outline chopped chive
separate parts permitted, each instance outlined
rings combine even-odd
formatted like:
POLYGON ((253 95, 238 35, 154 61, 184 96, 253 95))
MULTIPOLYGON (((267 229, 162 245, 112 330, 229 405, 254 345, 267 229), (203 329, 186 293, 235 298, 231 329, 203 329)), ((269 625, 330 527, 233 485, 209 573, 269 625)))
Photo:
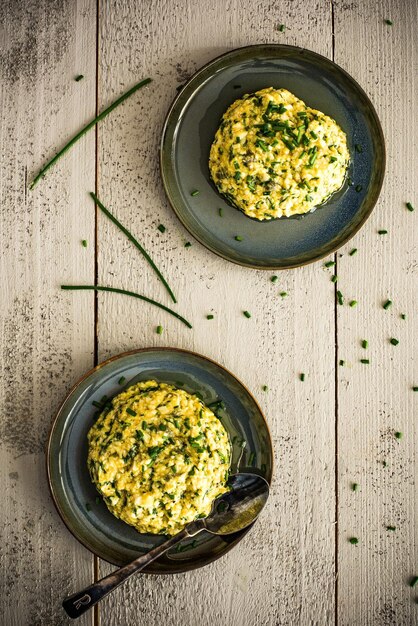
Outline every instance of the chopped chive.
POLYGON ((129 407, 126 410, 127 413, 132 416, 136 416, 137 414, 136 412, 129 407))
POLYGON ((273 275, 270 279, 272 283, 276 283, 278 281, 278 277, 277 275, 273 275))
POLYGON ((349 253, 350 256, 352 256, 357 253, 358 249, 357 248, 353 248, 349 253))
POLYGON ((362 359, 359 361, 363 364, 370 364, 370 360, 368 359, 362 359))
POLYGON ((166 227, 164 225, 160 224, 159 223, 158 227, 157 227, 160 232, 163 233, 166 231, 166 227))
POLYGON ((328 268, 334 266, 335 264, 335 262, 333 261, 329 261, 324 264, 324 267, 328 268))
POLYGON ((361 192, 363 187, 361 187, 363 186, 359 184, 355 187, 355 191, 358 193, 361 192))
POLYGON ((102 499, 98 496, 96 496, 95 500, 96 504, 100 504, 101 500, 102 499))
POLYGON ((363 151, 363 149, 361 145, 357 144, 355 144, 355 151, 358 153, 362 153, 363 151))
POLYGON ((344 366, 345 365, 345 361, 344 360, 340 360, 339 363, 340 366, 344 366))
POLYGON ((361 344, 364 349, 367 349, 368 345, 368 341, 366 340, 362 340, 362 343, 361 344))
POLYGON ((395 438, 400 439, 401 439, 403 435, 402 436, 402 432, 398 431, 394 433, 395 437, 395 438))
POLYGON ((284 32, 286 27, 284 24, 280 24, 278 28, 278 29, 280 32, 284 32))
POLYGON ((387 300, 383 305, 383 307, 386 311, 392 304, 392 301, 391 300, 387 300))
POLYGON ((352 307, 354 307, 359 303, 355 300, 353 300, 349 302, 349 306, 352 307))
POLYGON ((244 312, 243 310, 243 315, 247 318, 251 318, 251 314, 249 312, 245 310, 244 312))
POLYGON ((341 291, 338 290, 337 293, 337 300, 339 305, 343 305, 344 303, 344 299, 342 294, 341 291))
POLYGON ((85 507, 87 511, 91 511, 91 506, 89 502, 86 502, 85 505, 85 507))
POLYGON ((379 230, 378 233, 379 235, 383 235, 388 233, 388 231, 383 229, 381 230, 379 230))
POLYGON ((398 340, 395 338, 391 338, 390 341, 391 344, 395 346, 399 344, 399 340, 398 340))
POLYGON ((191 329, 192 325, 184 318, 171 309, 160 303, 147 297, 137 293, 121 289, 110 287, 94 285, 61 285, 61 289, 66 290, 88 290, 108 292, 117 293, 129 296, 140 299, 153 305, 167 312, 178 319, 191 329))
POLYGON ((386 526, 386 530, 389 531, 396 531, 396 527, 394 526, 386 526))
POLYGON ((305 373, 301 373, 299 377, 302 382, 305 380, 305 373))
POLYGON ((253 465, 255 459, 255 455, 256 456, 254 452, 252 452, 249 457, 248 465, 251 466, 253 465))
POLYGON ((240 242, 241 241, 243 240, 243 237, 239 235, 236 235, 235 238, 235 240, 240 242))
POLYGON ((192 246, 191 242, 186 242, 184 245, 185 248, 188 248, 192 246))
POLYGON ((284 292, 280 292, 280 296, 283 298, 287 296, 288 294, 287 292, 283 291, 284 292))
POLYGON ((316 139, 318 138, 317 134, 313 131, 310 131, 310 134, 312 138, 316 139))
POLYGON ((163 333, 163 327, 160 325, 159 324, 156 328, 156 333, 160 335, 163 333))
POLYGON ((353 545, 355 545, 359 543, 359 542, 358 538, 354 537, 350 537, 352 538, 349 538, 349 542, 353 545))
POLYGON ((198 195, 200 193, 199 190, 195 189, 197 190, 193 190, 190 195, 193 197, 198 195))
POLYGON ((82 246, 86 248, 88 244, 87 240, 83 240, 81 241, 82 245, 82 246))
POLYGON ((407 202, 406 205, 407 209, 411 212, 415 210, 414 209, 413 205, 409 202, 407 202))
POLYGON ((330 282, 336 283, 338 280, 338 276, 336 275, 332 275, 330 280, 332 281, 330 282))
POLYGON ((84 75, 80 74, 81 75, 77 75, 74 80, 77 82, 78 82, 84 78, 84 75))
POLYGON ((118 380, 118 384, 120 385, 124 384, 124 383, 126 380, 127 379, 123 376, 118 380))
POLYGON ((337 161, 337 157, 333 156, 331 156, 329 160, 331 164, 332 163, 337 161))
POLYGON ((206 319, 210 320, 214 319, 214 315, 212 314, 208 314, 206 317, 206 319))
POLYGON ((352 484, 351 488, 353 492, 354 492, 358 491, 359 485, 356 483, 352 483, 352 484))
POLYGON ((219 208, 218 211, 220 217, 223 217, 223 209, 221 208, 219 208))
POLYGON ((79 131, 55 156, 41 169, 30 184, 28 188, 33 189, 42 177, 43 178, 46 173, 67 150, 71 147, 89 130, 105 117, 127 98, 139 89, 151 82, 151 78, 146 78, 132 87, 131 89, 126 92, 79 131))
POLYGON ((410 581, 409 586, 412 587, 412 588, 416 586, 418 582, 418 576, 413 576, 410 581))
POLYGON ((262 388, 263 391, 266 392, 268 391, 268 387, 267 385, 263 385, 262 388))
POLYGON ((93 192, 90 192, 90 195, 96 204, 105 215, 116 225, 135 246, 141 253, 155 272, 169 294, 175 304, 177 301, 169 285, 147 252, 135 238, 110 212, 93 192))
POLYGON ((389 19, 385 19, 385 24, 391 26, 393 25, 393 21, 389 19))
POLYGON ((96 407, 97 408, 102 409, 103 407, 102 403, 97 401, 92 401, 92 405, 96 407))
POLYGON ((403 314, 400 314, 401 319, 404 320, 406 319, 406 314, 402 313, 403 314))
POLYGON ((413 386, 415 387, 412 387, 412 389, 415 393, 416 392, 418 391, 418 387, 417 386, 413 386))

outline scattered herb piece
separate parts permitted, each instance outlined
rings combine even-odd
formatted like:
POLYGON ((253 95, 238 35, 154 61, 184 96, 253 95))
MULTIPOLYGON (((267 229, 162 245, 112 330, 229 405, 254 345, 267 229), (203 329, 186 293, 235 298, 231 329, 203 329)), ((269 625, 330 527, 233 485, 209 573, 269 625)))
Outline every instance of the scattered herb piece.
POLYGON ((387 300, 383 305, 383 307, 386 311, 392 304, 392 301, 391 300, 387 300))
POLYGON ((416 386, 415 386, 411 389, 415 392, 417 392, 418 391, 418 387, 416 386))
POLYGON ((243 237, 239 235, 236 235, 235 238, 235 240, 240 242, 241 241, 243 240, 243 237))
POLYGON ((343 296, 341 292, 342 291, 337 291, 337 300, 339 305, 343 305, 344 301, 343 296))
POLYGON ((350 537, 352 538, 349 538, 349 542, 353 545, 355 545, 359 543, 359 542, 358 538, 354 537, 350 537))
POLYGON ((243 311, 243 315, 247 318, 251 318, 251 314, 247 311, 243 311))
POLYGON ((110 212, 93 192, 90 192, 90 195, 96 204, 105 215, 116 225, 135 246, 138 249, 148 262, 164 286, 175 304, 177 301, 169 285, 147 252, 135 238, 110 212))
POLYGON ((184 245, 185 248, 188 248, 192 246, 191 242, 186 242, 184 245))
POLYGON ((357 144, 355 144, 355 151, 358 153, 362 153, 363 151, 363 149, 361 145, 357 144))
POLYGON ((200 193, 199 190, 195 189, 197 190, 193 190, 190 195, 193 197, 198 195, 200 193))
POLYGON ((361 344, 364 349, 367 349, 368 347, 368 341, 366 340, 362 340, 362 343, 361 344))
POLYGON ((86 502, 85 507, 87 511, 91 511, 91 506, 89 502, 86 502))
POLYGON ((344 366, 345 365, 345 361, 344 360, 340 360, 339 363, 340 366, 344 366))
POLYGON ((396 531, 396 527, 394 526, 386 526, 386 530, 389 531, 396 531))
POLYGON ((388 231, 383 229, 381 230, 379 230, 378 233, 379 235, 383 235, 388 233, 388 231))
POLYGON ((410 581, 409 586, 413 588, 414 587, 417 585, 418 581, 418 576, 413 576, 410 581))
POLYGON ((263 385, 262 388, 263 391, 266 392, 268 391, 268 387, 267 385, 263 385))
POLYGON ((167 312, 178 319, 191 329, 192 325, 184 318, 171 309, 160 303, 147 297, 137 293, 117 288, 94 285, 61 285, 61 289, 66 290, 90 290, 108 292, 117 293, 129 296, 140 299, 153 305, 167 312))
POLYGON ((329 261, 324 264, 324 267, 328 268, 333 266, 335 265, 335 261, 329 261))
POLYGON ((83 240, 81 241, 82 245, 82 246, 86 248, 88 244, 87 240, 83 240))
POLYGON ((337 275, 333 275, 332 277, 331 275, 331 282, 336 283, 338 281, 338 277, 337 275))
POLYGON ((393 25, 393 21, 389 19, 385 19, 385 24, 389 26, 392 26, 393 25))
POLYGON ((349 302, 349 306, 352 307, 354 307, 359 303, 355 300, 353 300, 349 302))
POLYGON ((278 277, 277 275, 273 275, 270 279, 272 283, 276 283, 278 281, 278 277))
POLYGON ((71 147, 89 130, 105 117, 121 103, 140 88, 151 82, 151 78, 147 78, 134 85, 131 89, 126 92, 85 126, 47 163, 38 173, 28 187, 32 190, 42 177, 43 178, 46 173, 67 150, 71 147))
POLYGON ((363 187, 361 187, 363 186, 359 184, 355 187, 355 191, 358 193, 361 192, 363 187))
POLYGON ((406 205, 407 209, 411 212, 415 210, 414 209, 413 205, 409 202, 407 202, 406 205))
POLYGON ((395 438, 400 439, 401 439, 403 435, 402 432, 398 431, 394 433, 395 437, 395 438))
POLYGON ((358 249, 357 248, 353 248, 349 253, 350 256, 352 256, 357 253, 358 249))
POLYGON ((210 320, 214 319, 214 315, 212 314, 210 314, 205 317, 209 320, 210 320))
POLYGON ((102 409, 103 407, 102 403, 97 401, 92 401, 92 405, 96 407, 97 408, 102 409))
POLYGON ((218 211, 220 217, 223 217, 223 209, 221 208, 219 208, 218 211))
POLYGON ((163 327, 160 325, 158 325, 156 329, 156 333, 160 335, 163 333, 163 327))
POLYGON ((283 298, 287 296, 288 294, 288 293, 283 291, 283 292, 280 293, 280 296, 283 298))
POLYGON ((406 318, 406 314, 402 313, 400 316, 402 320, 405 320, 406 318))
POLYGON ((356 483, 352 483, 352 487, 351 487, 353 492, 354 492, 358 491, 359 485, 356 483))
POLYGON ((363 364, 369 364, 370 362, 370 360, 368 359, 362 359, 359 361, 363 364))
POLYGON ((399 340, 398 340, 395 338, 391 338, 390 341, 391 344, 395 346, 399 344, 399 340))
POLYGON ((249 457, 249 461, 248 462, 249 466, 252 466, 254 462, 255 458, 255 454, 256 453, 252 452, 249 457))
POLYGON ((305 373, 301 373, 299 377, 302 382, 305 380, 305 373))
POLYGON ((120 385, 124 384, 124 383, 126 380, 127 379, 123 376, 118 380, 118 384, 120 385))
POLYGON ((387 463, 385 460, 383 461, 382 462, 383 467, 387 467, 387 463))
POLYGON ((158 227, 157 227, 160 232, 163 233, 166 231, 166 227, 164 225, 160 224, 159 223, 158 227))
POLYGON ((283 24, 281 24, 278 26, 278 30, 281 32, 284 32, 286 28, 287 27, 283 24))
POLYGON ((95 500, 96 504, 100 504, 101 500, 102 499, 98 496, 96 496, 95 500))
POLYGON ((126 410, 127 413, 132 416, 135 417, 137 414, 134 410, 129 407, 126 410))
POLYGON ((74 80, 77 82, 78 82, 84 78, 84 75, 80 74, 81 75, 77 75, 74 80))

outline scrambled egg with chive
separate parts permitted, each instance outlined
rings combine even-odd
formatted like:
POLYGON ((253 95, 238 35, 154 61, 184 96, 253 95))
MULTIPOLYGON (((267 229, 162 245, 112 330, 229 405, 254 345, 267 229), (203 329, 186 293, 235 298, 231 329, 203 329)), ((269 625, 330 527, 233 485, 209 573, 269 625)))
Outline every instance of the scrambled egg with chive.
POLYGON ((171 535, 177 533, 188 523, 199 517, 206 517, 210 512, 214 499, 227 491, 231 452, 227 433, 220 420, 198 397, 171 385, 150 380, 132 385, 114 398, 104 409, 88 434, 88 467, 92 480, 111 513, 142 533, 166 534, 171 535))
POLYGON ((250 217, 261 221, 310 212, 323 203, 343 185, 349 162, 349 153, 345 134, 333 119, 319 111, 307 107, 305 103, 287 90, 270 87, 244 96, 233 103, 225 113, 210 150, 209 168, 211 176, 219 192, 234 206, 250 217))

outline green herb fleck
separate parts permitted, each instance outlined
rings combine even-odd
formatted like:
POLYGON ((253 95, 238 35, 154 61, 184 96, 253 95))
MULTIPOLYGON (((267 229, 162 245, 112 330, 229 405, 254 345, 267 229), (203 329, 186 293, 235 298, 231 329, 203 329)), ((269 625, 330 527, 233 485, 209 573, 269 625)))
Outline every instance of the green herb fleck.
POLYGON ((400 314, 401 319, 404 320, 406 319, 406 314, 402 313, 403 314, 400 314))
POLYGON ((414 209, 413 205, 409 202, 407 202, 406 205, 407 209, 411 212, 415 210, 414 209))
POLYGON ((324 264, 324 267, 328 268, 334 266, 335 264, 335 262, 333 261, 329 261, 324 264))
POLYGON ((386 311, 392 304, 392 301, 391 300, 387 300, 383 305, 383 307, 386 311))
POLYGON ((214 315, 212 314, 208 314, 206 317, 206 319, 210 320, 214 319, 214 315))
POLYGON ((358 249, 357 248, 353 248, 349 253, 350 256, 352 256, 357 253, 358 249))
POLYGON ((278 30, 281 32, 284 32, 286 28, 287 27, 283 24, 281 24, 278 26, 278 30))
POLYGON ((398 431, 394 433, 395 437, 395 438, 400 439, 401 439, 403 435, 402 432, 398 431))
POLYGON ((118 380, 118 384, 120 385, 124 384, 124 383, 126 380, 127 379, 123 376, 118 380))
POLYGON ((370 360, 368 359, 362 359, 359 361, 363 364, 369 364, 370 362, 370 360))
POLYGON ((80 74, 81 75, 77 75, 74 80, 77 82, 78 82, 84 78, 84 75, 80 74))
POLYGON ((355 300, 353 300, 349 302, 349 306, 352 307, 354 307, 359 303, 355 300))
POLYGON ((95 500, 96 504, 100 504, 101 500, 102 499, 98 496, 96 496, 95 500))
POLYGON ((417 392, 418 390, 418 386, 414 386, 413 388, 412 386, 412 390, 415 392, 417 392))
POLYGON ((386 530, 389 531, 396 531, 396 527, 394 526, 386 526, 386 530))
POLYGON ((160 335, 163 333, 163 327, 160 325, 159 324, 156 328, 156 333, 160 335))
POLYGON ((278 277, 277 275, 273 275, 270 279, 272 283, 276 283, 278 281, 278 277))
POLYGON ((367 349, 368 347, 368 341, 366 340, 362 340, 361 344, 364 349, 367 349))
POLYGON ((193 190, 190 195, 193 197, 198 195, 200 193, 199 190, 195 189, 197 190, 193 190))
POLYGON ((244 312, 243 310, 243 315, 247 318, 251 318, 251 313, 249 313, 249 312, 245 310, 244 312))
POLYGON ((392 26, 393 25, 393 21, 389 19, 385 19, 385 24, 389 26, 392 26))
POLYGON ((358 491, 359 485, 356 483, 352 483, 352 484, 351 488, 353 492, 354 492, 358 491))
POLYGON ((262 388, 263 391, 266 392, 268 391, 268 387, 267 385, 263 385, 262 388))
POLYGON ((243 241, 243 237, 239 235, 236 235, 235 238, 235 240, 241 242, 239 241, 243 241))
POLYGON ((163 233, 166 231, 166 227, 164 225, 160 224, 159 223, 158 227, 157 227, 160 232, 163 233))
POLYGON ((299 377, 302 382, 305 380, 305 373, 301 373, 299 377))
POLYGON ((136 416, 137 414, 134 410, 129 407, 126 410, 127 413, 132 416, 136 416))
POLYGON ((418 581, 418 576, 413 576, 410 581, 409 584, 409 586, 413 588, 417 585, 418 581))
POLYGON ((220 217, 223 217, 223 209, 221 208, 219 208, 218 211, 220 217))
POLYGON ((361 187, 363 186, 359 184, 355 187, 355 191, 358 193, 361 192, 363 187, 361 187))
POLYGON ((354 537, 353 537, 349 538, 349 540, 350 544, 355 545, 359 543, 359 542, 358 538, 354 537))
POLYGON ((391 344, 395 346, 399 344, 399 340, 398 340, 395 338, 391 338, 390 341, 391 344))
POLYGON ((337 161, 337 157, 333 156, 331 156, 329 160, 331 164, 332 163, 337 161))
POLYGON ((86 248, 88 244, 87 240, 82 240, 81 242, 82 246, 86 248))
POLYGON ((332 281, 330 282, 336 283, 338 280, 338 276, 336 275, 332 275, 330 280, 332 281))
POLYGON ((340 360, 339 363, 340 366, 344 366, 345 365, 345 361, 344 360, 340 360))
POLYGON ((379 236, 380 235, 383 235, 388 234, 388 231, 384 229, 382 229, 378 231, 379 236))
POLYGON ((85 505, 85 507, 87 511, 91 511, 91 506, 89 502, 86 502, 85 505))
POLYGON ((191 242, 186 242, 184 245, 185 248, 188 248, 192 246, 191 242))
POLYGON ((363 149, 361 145, 357 144, 355 144, 355 151, 358 153, 362 153, 363 151, 363 149))
POLYGON ((342 294, 341 291, 338 290, 337 293, 337 300, 339 305, 343 305, 344 303, 344 299, 342 294))

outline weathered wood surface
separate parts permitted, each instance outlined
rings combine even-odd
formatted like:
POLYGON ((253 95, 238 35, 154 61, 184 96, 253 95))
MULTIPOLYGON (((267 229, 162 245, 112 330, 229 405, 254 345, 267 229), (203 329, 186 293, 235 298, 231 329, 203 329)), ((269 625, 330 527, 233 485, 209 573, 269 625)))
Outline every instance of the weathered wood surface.
MULTIPOLYGON (((0 7, 2 61, 0 262, 3 290, 0 305, 1 333, 1 482, 6 499, 0 560, 0 611, 4 624, 67 624, 59 603, 63 593, 79 588, 93 576, 93 557, 74 541, 55 513, 46 489, 43 447, 54 411, 72 383, 92 363, 95 331, 92 294, 60 294, 57 286, 63 281, 93 282, 96 251, 99 283, 138 290, 169 304, 167 295, 140 255, 104 216, 98 215, 98 249, 94 250, 94 208, 86 192, 97 187, 99 197, 144 243, 179 295, 178 309, 194 322, 191 331, 146 304, 103 293, 98 298, 98 360, 135 347, 166 345, 194 350, 221 362, 247 384, 261 403, 272 433, 276 462, 272 496, 265 514, 238 547, 214 564, 192 573, 162 578, 138 576, 104 601, 94 621, 103 625, 232 626, 325 625, 406 626, 417 622, 417 606, 407 582, 416 567, 416 449, 412 387, 418 379, 412 368, 414 317, 413 283, 416 266, 416 213, 407 212, 403 202, 414 199, 416 163, 416 58, 412 50, 417 13, 414 1, 349 3, 343 2, 242 0, 194 2, 114 0, 96 3, 92 0, 17 3, 10 0, 0 7), (191 239, 170 210, 160 181, 157 152, 162 122, 178 86, 205 62, 228 49, 257 42, 280 42, 304 46, 332 58, 352 74, 372 97, 384 127, 388 150, 387 178, 375 213, 356 238, 337 255, 339 285, 346 297, 358 299, 358 308, 336 307, 333 286, 321 263, 280 274, 280 284, 269 283, 270 274, 229 265, 195 242, 186 250, 183 243, 191 239), (34 191, 25 193, 25 167, 29 176, 69 135, 94 113, 97 101, 99 111, 140 78, 150 75, 155 81, 116 110, 99 126, 96 151, 94 133, 83 139, 34 191), (369 340, 370 366, 362 365, 361 339, 369 340), (380 307, 386 297, 395 303, 389 312, 380 307), (392 335, 401 341, 396 348, 387 342, 392 335), (99 59, 96 90, 96 29, 99 59), (354 245, 360 250, 354 258, 346 254, 354 245), (240 314, 243 308, 253 312, 249 321, 240 314), (347 541, 352 535, 360 538, 357 547, 347 541), (163 235, 155 228, 161 222, 168 228, 163 235), (79 84, 72 79, 79 72, 86 76, 79 84), (160 322, 165 330, 161 337, 154 332, 160 322), (297 379, 301 370, 307 374, 304 384, 297 379), (334 368, 339 358, 347 362, 345 367, 334 368), (87 250, 80 246, 81 238, 90 241, 87 250), (382 227, 389 231, 385 237, 375 234, 382 227), (352 481, 360 485, 359 492, 351 492, 352 481), (206 313, 215 312, 215 320, 206 320, 206 313)), ((96 563, 101 575, 111 570, 106 563, 96 563)), ((80 622, 92 623, 93 613, 80 622)))

